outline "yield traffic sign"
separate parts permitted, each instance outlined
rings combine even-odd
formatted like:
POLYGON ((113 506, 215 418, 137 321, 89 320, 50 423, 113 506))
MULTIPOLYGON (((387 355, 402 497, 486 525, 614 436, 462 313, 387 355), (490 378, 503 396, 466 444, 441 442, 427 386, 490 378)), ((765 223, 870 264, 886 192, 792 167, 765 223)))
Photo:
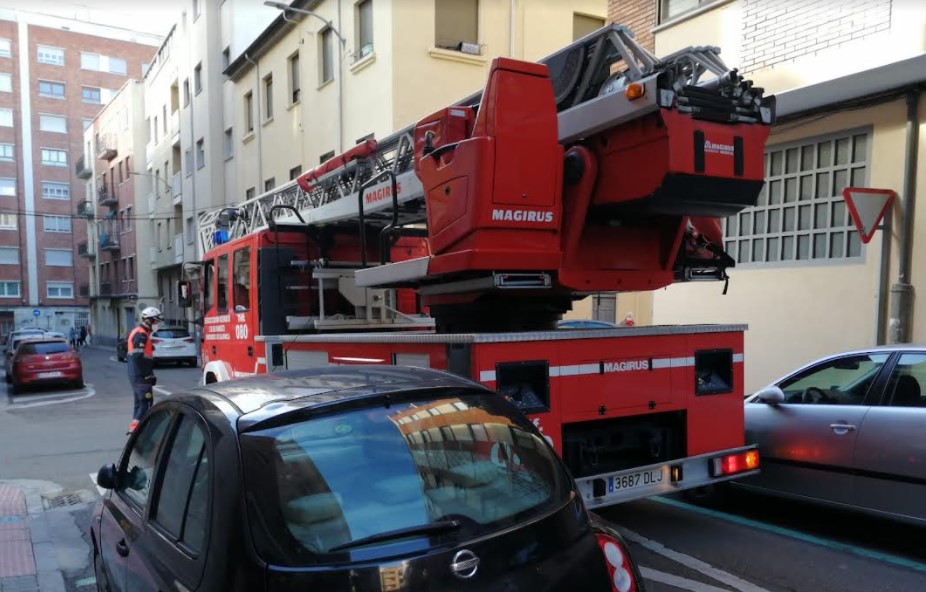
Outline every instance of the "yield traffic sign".
POLYGON ((888 189, 882 189, 858 187, 846 187, 843 191, 843 195, 854 223, 859 231, 863 243, 869 242, 896 195, 895 191, 888 189))

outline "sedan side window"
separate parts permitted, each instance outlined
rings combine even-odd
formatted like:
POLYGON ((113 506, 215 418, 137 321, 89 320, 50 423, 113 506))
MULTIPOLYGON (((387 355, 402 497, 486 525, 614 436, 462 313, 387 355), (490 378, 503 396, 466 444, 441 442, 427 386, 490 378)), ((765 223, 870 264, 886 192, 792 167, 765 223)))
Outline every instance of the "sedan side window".
POLYGON ((889 359, 889 354, 862 354, 843 357, 820 364, 784 381, 779 385, 784 393, 786 403, 809 404, 863 405, 869 391, 885 362, 889 359))
POLYGON ((165 459, 163 480, 153 514, 153 521, 194 554, 201 550, 207 525, 209 480, 208 452, 205 443, 205 433, 202 427, 192 416, 184 415, 181 419, 174 441, 165 459))
POLYGON ((134 443, 127 461, 121 471, 122 476, 119 491, 139 508, 145 508, 149 497, 151 481, 154 475, 154 467, 168 426, 170 422, 170 413, 163 411, 154 415, 141 424, 138 436, 134 443))
POLYGON ((903 354, 892 373, 887 389, 890 406, 915 407, 926 407, 926 401, 922 388, 926 383, 926 354, 903 354))

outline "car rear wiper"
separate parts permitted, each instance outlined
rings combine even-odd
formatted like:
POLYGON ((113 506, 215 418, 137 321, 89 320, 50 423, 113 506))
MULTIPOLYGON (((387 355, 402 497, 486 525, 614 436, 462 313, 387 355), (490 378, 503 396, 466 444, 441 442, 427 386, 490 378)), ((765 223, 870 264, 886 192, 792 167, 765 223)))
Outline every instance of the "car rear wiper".
POLYGON ((461 524, 459 520, 445 520, 432 523, 414 526, 388 531, 365 537, 333 547, 328 552, 335 552, 379 542, 404 538, 410 536, 425 534, 431 534, 460 529, 461 524))

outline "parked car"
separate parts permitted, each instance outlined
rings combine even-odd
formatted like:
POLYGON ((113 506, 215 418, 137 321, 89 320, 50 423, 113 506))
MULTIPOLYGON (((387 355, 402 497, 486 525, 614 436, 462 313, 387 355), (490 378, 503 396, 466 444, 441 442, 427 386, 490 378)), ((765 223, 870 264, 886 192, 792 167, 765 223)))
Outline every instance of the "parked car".
POLYGON ((513 405, 482 385, 436 370, 390 366, 331 366, 207 384, 155 404, 129 439, 119 462, 101 467, 96 483, 107 491, 93 512, 90 527, 99 590, 148 590, 357 591, 403 590, 522 590, 643 591, 643 582, 621 536, 606 523, 586 511, 581 496, 557 454, 540 433, 513 405))
POLYGON ((5 379, 7 383, 11 383, 12 371, 12 365, 14 354, 20 343, 26 340, 33 339, 41 339, 45 337, 45 332, 41 330, 36 331, 32 330, 24 330, 20 331, 15 331, 10 334, 4 346, 4 361, 5 379))
POLYGON ((24 340, 17 346, 11 362, 10 380, 13 393, 19 392, 24 387, 55 383, 68 383, 79 389, 84 386, 81 360, 78 355, 64 339, 34 338, 24 340))
POLYGON ((737 487, 840 507, 926 526, 926 440, 926 396, 926 346, 896 345, 840 353, 819 359, 792 372, 745 399, 745 427, 747 441, 757 443, 762 461, 762 473, 734 482, 737 487))
POLYGON ((186 328, 173 326, 160 327, 152 335, 152 342, 154 346, 154 359, 156 364, 167 362, 182 364, 187 364, 193 368, 198 364, 197 351, 197 345, 194 338, 186 328))
MULTIPOLYGON (((152 343, 154 347, 154 358, 156 363, 168 362, 193 366, 198 365, 197 348, 194 338, 186 328, 180 327, 165 327, 159 329, 152 334, 152 343)), ((126 361, 128 353, 127 339, 128 333, 118 338, 116 345, 116 357, 121 362, 126 361)))
POLYGON ((557 329, 607 329, 619 327, 617 324, 606 321, 586 319, 568 319, 557 322, 557 329))

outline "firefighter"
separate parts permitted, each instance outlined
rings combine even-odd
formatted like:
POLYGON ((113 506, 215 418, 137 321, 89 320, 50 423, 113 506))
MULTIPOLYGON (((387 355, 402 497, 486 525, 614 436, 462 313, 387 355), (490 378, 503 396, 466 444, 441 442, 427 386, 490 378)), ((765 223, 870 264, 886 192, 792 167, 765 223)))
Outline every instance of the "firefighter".
POLYGON ((132 330, 127 339, 127 358, 128 374, 134 397, 133 419, 130 423, 127 434, 131 434, 136 428, 140 420, 153 404, 153 388, 156 383, 154 372, 153 344, 150 335, 157 330, 157 324, 165 320, 160 310, 154 307, 147 307, 142 311, 139 325, 132 330))

